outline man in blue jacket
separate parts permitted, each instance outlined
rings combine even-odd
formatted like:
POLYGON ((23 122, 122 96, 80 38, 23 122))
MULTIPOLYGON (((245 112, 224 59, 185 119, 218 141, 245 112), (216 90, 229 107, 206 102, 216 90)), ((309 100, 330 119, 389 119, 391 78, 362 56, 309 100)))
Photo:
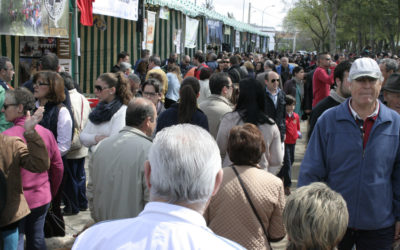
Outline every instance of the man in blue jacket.
POLYGON ((340 193, 346 201, 349 212, 349 219, 348 230, 339 245, 339 249, 352 249, 354 244, 359 249, 391 249, 392 242, 400 240, 400 116, 394 111, 388 108, 378 100, 383 78, 378 65, 375 61, 369 58, 359 58, 352 64, 349 74, 351 93, 351 98, 339 105, 325 112, 319 119, 310 140, 300 171, 298 186, 303 186, 316 181, 323 181, 334 190, 340 193))

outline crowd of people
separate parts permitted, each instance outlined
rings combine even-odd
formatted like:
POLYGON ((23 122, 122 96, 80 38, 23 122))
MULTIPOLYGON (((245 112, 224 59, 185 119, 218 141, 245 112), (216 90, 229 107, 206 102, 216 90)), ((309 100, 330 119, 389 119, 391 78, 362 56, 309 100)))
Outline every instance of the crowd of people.
POLYGON ((128 53, 122 51, 110 72, 99 75, 92 87, 99 103, 92 110, 79 86, 67 72, 61 72, 56 55, 49 53, 41 58, 38 71, 23 86, 14 89, 10 84, 14 74, 13 65, 7 57, 0 57, 0 122, 2 146, 0 156, 4 159, 0 165, 0 226, 2 246, 6 249, 46 249, 44 237, 65 236, 64 216, 75 215, 88 209, 96 224, 83 232, 76 240, 73 249, 113 249, 124 247, 135 249, 206 249, 210 248, 233 249, 271 249, 270 242, 279 241, 288 236, 288 249, 354 249, 389 249, 400 238, 400 78, 398 63, 395 58, 376 58, 335 55, 335 62, 329 53, 303 55, 297 54, 218 53, 197 51, 193 57, 186 55, 179 60, 175 53, 165 60, 144 50, 139 60, 133 64, 128 53), (303 137, 299 126, 308 124, 307 149, 300 168, 297 190, 293 191, 291 174, 297 140, 303 137), (89 168, 85 173, 85 160, 89 168))

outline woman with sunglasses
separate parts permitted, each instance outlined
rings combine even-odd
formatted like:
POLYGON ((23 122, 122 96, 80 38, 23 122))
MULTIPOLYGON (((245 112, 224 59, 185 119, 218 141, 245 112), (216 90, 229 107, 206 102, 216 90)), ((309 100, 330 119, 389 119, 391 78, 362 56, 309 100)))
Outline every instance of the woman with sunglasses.
POLYGON ((96 81, 94 87, 94 92, 99 101, 98 105, 95 107, 89 115, 89 119, 85 127, 80 134, 80 139, 83 145, 89 148, 89 173, 88 184, 86 190, 86 194, 89 204, 89 209, 92 210, 92 195, 93 185, 91 179, 92 170, 93 166, 90 164, 92 155, 100 141, 110 136, 117 134, 125 125, 125 118, 127 105, 133 96, 130 90, 130 85, 128 79, 120 72, 116 73, 105 73, 100 75, 96 81))
POLYGON ((224 115, 221 121, 216 140, 218 144, 223 162, 224 167, 228 166, 232 163, 227 153, 229 131, 236 125, 241 125, 245 123, 250 123, 256 125, 262 132, 266 147, 266 151, 262 156, 259 164, 263 169, 272 170, 280 169, 283 159, 283 150, 281 144, 280 133, 277 125, 271 118, 266 115, 265 104, 265 89, 261 83, 255 79, 245 79, 239 82, 239 95, 237 104, 234 111, 224 115))
POLYGON ((118 72, 119 73, 105 73, 99 76, 94 86, 94 92, 99 101, 98 105, 95 107, 89 115, 89 121, 81 133, 80 137, 82 144, 90 148, 93 153, 96 145, 105 138, 118 133, 125 125, 125 116, 127 105, 132 98, 132 94, 130 90, 130 86, 127 78, 124 77, 122 73, 118 72))
MULTIPOLYGON (((60 152, 57 146, 57 143, 52 132, 42 126, 38 125, 34 128, 43 140, 46 146, 50 160, 50 169, 42 173, 34 173, 21 168, 21 176, 23 192, 31 213, 20 221, 18 226, 19 234, 19 249, 24 249, 24 233, 26 236, 26 243, 27 249, 46 249, 44 237, 44 229, 45 218, 52 199, 56 194, 61 183, 63 175, 63 165, 60 152)), ((22 88, 7 91, 3 108, 6 120, 15 125, 2 133, 11 136, 17 136, 26 143, 24 135, 25 130, 23 126, 26 119, 27 112, 35 108, 35 99, 33 95, 28 89, 22 88)))
MULTIPOLYGON (((64 104, 66 97, 64 86, 64 80, 58 73, 50 71, 41 71, 34 75, 33 80, 34 96, 37 100, 35 104, 36 108, 43 106, 45 110, 40 125, 50 130, 56 139, 58 148, 61 154, 64 168, 67 166, 66 155, 70 148, 72 139, 73 123, 72 115, 64 104)), ((60 206, 61 206, 62 192, 62 184, 58 191, 53 198, 50 206, 52 212, 53 218, 60 221, 49 226, 50 230, 45 231, 46 237, 53 236, 65 236, 65 230, 63 217, 60 206)), ((50 174, 50 179, 54 177, 50 174)), ((67 200, 65 204, 69 204, 67 200)))

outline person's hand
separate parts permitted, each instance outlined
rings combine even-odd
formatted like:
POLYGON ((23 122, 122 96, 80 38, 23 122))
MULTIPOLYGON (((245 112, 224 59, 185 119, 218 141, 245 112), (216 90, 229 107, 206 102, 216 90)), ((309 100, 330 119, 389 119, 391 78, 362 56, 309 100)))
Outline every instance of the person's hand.
POLYGON ((400 221, 396 221, 395 226, 395 231, 394 238, 395 244, 400 244, 400 221))
POLYGON ((37 110, 31 117, 30 112, 30 111, 27 112, 26 119, 24 125, 25 130, 26 132, 30 132, 34 130, 35 126, 41 121, 43 117, 44 107, 42 106, 37 109, 37 110))
POLYGON ((100 142, 102 140, 108 137, 104 135, 96 135, 95 138, 96 144, 100 142))

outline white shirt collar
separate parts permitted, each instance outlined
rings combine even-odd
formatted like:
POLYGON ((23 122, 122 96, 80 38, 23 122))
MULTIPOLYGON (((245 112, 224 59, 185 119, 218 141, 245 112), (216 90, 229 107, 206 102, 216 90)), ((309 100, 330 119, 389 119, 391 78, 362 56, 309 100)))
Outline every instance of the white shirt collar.
MULTIPOLYGON (((351 104, 351 102, 352 98, 350 97, 349 103, 349 107, 351 112, 354 119, 358 119, 363 120, 352 107, 351 104)), ((380 104, 378 100, 376 100, 377 104, 375 109, 373 113, 368 116, 369 117, 374 117, 378 115, 379 111, 380 104)))

